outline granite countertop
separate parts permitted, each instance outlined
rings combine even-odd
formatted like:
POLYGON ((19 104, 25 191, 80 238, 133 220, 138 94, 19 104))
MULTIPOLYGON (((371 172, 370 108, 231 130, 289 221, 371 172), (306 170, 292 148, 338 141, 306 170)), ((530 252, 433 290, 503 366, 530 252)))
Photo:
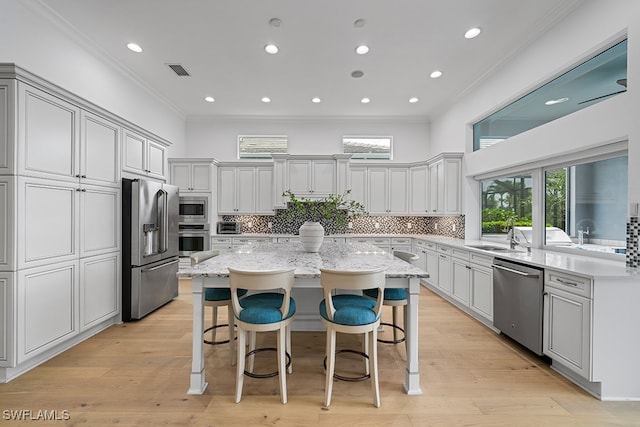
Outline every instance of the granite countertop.
POLYGON ((179 273, 180 277, 228 277, 228 267, 252 270, 263 270, 295 268, 295 276, 302 278, 320 278, 320 267, 334 269, 357 270, 374 269, 383 266, 387 268, 385 273, 387 278, 424 278, 429 277, 428 273, 421 269, 401 260, 373 245, 361 243, 340 243, 324 242, 318 253, 309 253, 304 251, 301 242, 291 243, 270 243, 248 244, 234 250, 222 253, 195 266, 181 267, 179 273))

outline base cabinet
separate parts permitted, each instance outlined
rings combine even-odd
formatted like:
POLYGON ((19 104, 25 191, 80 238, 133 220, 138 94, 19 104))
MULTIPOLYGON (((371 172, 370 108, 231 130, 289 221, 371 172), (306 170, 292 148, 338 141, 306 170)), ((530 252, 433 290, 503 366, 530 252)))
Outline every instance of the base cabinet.
POLYGON ((15 313, 13 304, 15 292, 14 273, 6 272, 0 272, 0 367, 11 366, 13 362, 13 343, 11 339, 14 322, 15 313))
POLYGON ((470 272, 471 276, 470 287, 470 294, 469 307, 476 312, 490 321, 493 322, 493 272, 491 267, 489 267, 478 265, 472 263, 470 272))
POLYGON ((79 292, 80 304, 80 326, 81 330, 92 326, 115 315, 119 312, 121 281, 120 256, 118 252, 109 254, 80 259, 80 288, 79 292))

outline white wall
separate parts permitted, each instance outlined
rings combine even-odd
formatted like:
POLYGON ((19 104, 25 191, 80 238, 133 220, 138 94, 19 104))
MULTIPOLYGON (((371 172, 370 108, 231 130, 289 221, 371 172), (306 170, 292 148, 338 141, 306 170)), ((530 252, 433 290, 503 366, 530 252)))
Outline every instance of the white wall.
POLYGON ((429 154, 429 126, 425 119, 355 118, 322 117, 312 118, 254 117, 238 117, 236 118, 190 118, 187 123, 187 157, 213 157, 221 161, 237 161, 237 135, 283 134, 288 135, 289 147, 289 154, 336 154, 342 152, 341 140, 343 135, 393 135, 393 162, 413 162, 427 159, 429 154))
POLYGON ((30 72, 55 84, 115 114, 172 142, 168 156, 179 157, 184 154, 185 120, 177 111, 128 77, 125 72, 117 68, 106 59, 100 57, 76 36, 60 28, 50 20, 35 12, 36 3, 25 0, 0 0, 0 62, 13 63, 30 72))
MULTIPOLYGON (((433 119, 431 123, 431 143, 433 152, 462 150, 466 152, 464 170, 468 176, 479 175, 532 161, 552 161, 562 155, 622 140, 629 140, 629 202, 640 202, 640 169, 633 167, 635 160, 640 160, 640 122, 635 111, 640 103, 640 92, 635 87, 634 78, 640 68, 640 2, 629 0, 606 1, 598 0, 586 0, 582 6, 555 27, 522 51, 507 64, 467 94, 464 100, 433 119), (542 82, 568 68, 598 48, 604 46, 626 32, 628 33, 628 75, 630 81, 627 92, 585 109, 514 137, 508 141, 477 152, 472 151, 471 124, 530 90, 542 82)), ((467 237, 476 237, 479 230, 478 185, 471 178, 465 181, 465 200, 467 237)))

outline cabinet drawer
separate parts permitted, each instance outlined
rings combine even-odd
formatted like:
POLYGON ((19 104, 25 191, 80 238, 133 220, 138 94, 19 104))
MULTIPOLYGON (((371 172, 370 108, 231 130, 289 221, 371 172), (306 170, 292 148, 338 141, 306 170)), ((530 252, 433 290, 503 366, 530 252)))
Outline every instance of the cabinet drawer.
POLYGON ((394 245, 399 245, 410 246, 411 244, 411 238, 392 238, 391 240, 391 244, 394 245))
POLYGON ((545 272, 545 285, 560 289, 570 293, 583 296, 587 298, 591 298, 592 292, 592 283, 591 279, 562 272, 547 269, 545 272))
POLYGON ((451 253, 454 257, 468 261, 469 259, 469 251, 453 247, 451 249, 451 253))
POLYGON ((424 243, 427 249, 434 251, 436 251, 437 247, 437 244, 433 242, 427 241, 424 242, 424 243))
POLYGON ((437 247, 437 252, 441 253, 450 254, 451 254, 452 250, 452 248, 451 247, 438 244, 437 247))
POLYGON ((493 257, 477 254, 472 252, 471 251, 469 255, 470 257, 470 262, 476 264, 478 264, 484 266, 491 267, 493 263, 493 257))
POLYGON ((231 245, 232 243, 232 239, 230 238, 225 238, 213 237, 211 241, 212 245, 212 246, 221 245, 231 245))

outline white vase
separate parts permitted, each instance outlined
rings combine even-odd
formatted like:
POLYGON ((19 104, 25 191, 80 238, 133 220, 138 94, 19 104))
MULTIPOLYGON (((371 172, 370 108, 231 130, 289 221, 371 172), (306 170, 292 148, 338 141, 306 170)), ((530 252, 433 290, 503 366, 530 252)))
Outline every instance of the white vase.
POLYGON ((324 236, 324 229, 322 225, 318 222, 306 221, 299 229, 300 240, 306 252, 317 252, 322 244, 324 236))

